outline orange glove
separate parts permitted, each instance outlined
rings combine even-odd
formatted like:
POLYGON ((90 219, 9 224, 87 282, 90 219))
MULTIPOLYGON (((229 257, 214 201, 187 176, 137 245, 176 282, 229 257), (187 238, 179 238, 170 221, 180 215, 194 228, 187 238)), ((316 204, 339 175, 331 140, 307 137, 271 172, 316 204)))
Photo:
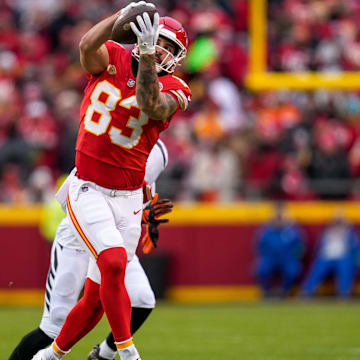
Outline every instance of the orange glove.
POLYGON ((163 215, 171 212, 173 207, 172 202, 168 199, 162 199, 158 200, 158 194, 155 195, 151 203, 145 208, 143 212, 143 216, 142 220, 145 225, 146 223, 146 229, 145 234, 142 239, 143 253, 147 254, 157 247, 157 243, 159 236, 159 232, 158 227, 161 223, 165 223, 169 222, 169 219, 158 219, 163 215))

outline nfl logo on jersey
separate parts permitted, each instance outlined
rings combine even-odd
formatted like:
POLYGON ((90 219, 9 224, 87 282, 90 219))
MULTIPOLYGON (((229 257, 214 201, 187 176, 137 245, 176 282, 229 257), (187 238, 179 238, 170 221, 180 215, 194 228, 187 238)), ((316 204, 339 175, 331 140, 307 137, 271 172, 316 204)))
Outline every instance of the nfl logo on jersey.
POLYGON ((135 84, 135 80, 133 79, 129 79, 127 83, 128 88, 129 87, 133 87, 135 84))

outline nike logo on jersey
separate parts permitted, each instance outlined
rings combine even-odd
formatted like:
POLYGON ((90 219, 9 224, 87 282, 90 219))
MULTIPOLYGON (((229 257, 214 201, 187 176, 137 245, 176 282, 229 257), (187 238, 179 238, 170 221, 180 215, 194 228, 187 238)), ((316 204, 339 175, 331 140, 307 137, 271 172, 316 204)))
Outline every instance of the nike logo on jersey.
POLYGON ((137 215, 141 210, 141 209, 137 211, 132 212, 135 214, 133 215, 137 215))

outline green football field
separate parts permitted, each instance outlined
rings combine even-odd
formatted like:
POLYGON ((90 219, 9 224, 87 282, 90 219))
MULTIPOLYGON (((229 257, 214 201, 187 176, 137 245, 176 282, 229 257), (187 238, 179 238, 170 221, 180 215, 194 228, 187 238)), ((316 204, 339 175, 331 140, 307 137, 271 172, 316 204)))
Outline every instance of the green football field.
MULTIPOLYGON (((145 324, 134 337, 143 360, 291 360, 345 360, 360 359, 360 302, 310 302, 306 303, 292 302, 263 303, 228 305, 182 306, 159 304, 145 324)), ((5 360, 22 335, 36 327, 41 315, 41 308, 0 308, 0 359, 5 360)), ((90 348, 107 334, 108 326, 104 319, 95 330, 79 342, 65 358, 71 360, 86 360, 86 356, 90 348)))

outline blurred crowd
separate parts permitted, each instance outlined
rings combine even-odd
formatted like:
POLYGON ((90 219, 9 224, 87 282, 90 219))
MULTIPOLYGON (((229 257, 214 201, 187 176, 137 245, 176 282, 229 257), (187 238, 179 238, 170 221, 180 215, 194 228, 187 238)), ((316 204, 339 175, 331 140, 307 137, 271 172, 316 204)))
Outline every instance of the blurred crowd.
MULTIPOLYGON (((356 92, 332 92, 324 90, 309 92, 279 91, 252 93, 245 88, 249 47, 247 16, 249 0, 154 0, 161 15, 169 15, 179 20, 187 30, 190 38, 190 46, 187 59, 176 74, 185 79, 193 92, 193 99, 189 111, 176 115, 169 129, 161 136, 169 150, 169 165, 159 179, 158 190, 161 195, 184 201, 215 201, 258 200, 359 199, 360 185, 356 180, 360 170, 360 95, 356 92)), ((126 5, 127 0, 5 0, 0 3, 0 202, 13 203, 29 203, 46 201, 52 196, 56 179, 74 166, 74 150, 79 120, 79 109, 86 77, 79 63, 78 44, 83 34, 95 23, 126 5)), ((353 0, 269 0, 268 17, 268 69, 274 71, 357 71, 360 65, 360 38, 357 24, 360 17, 360 2, 353 0)))

